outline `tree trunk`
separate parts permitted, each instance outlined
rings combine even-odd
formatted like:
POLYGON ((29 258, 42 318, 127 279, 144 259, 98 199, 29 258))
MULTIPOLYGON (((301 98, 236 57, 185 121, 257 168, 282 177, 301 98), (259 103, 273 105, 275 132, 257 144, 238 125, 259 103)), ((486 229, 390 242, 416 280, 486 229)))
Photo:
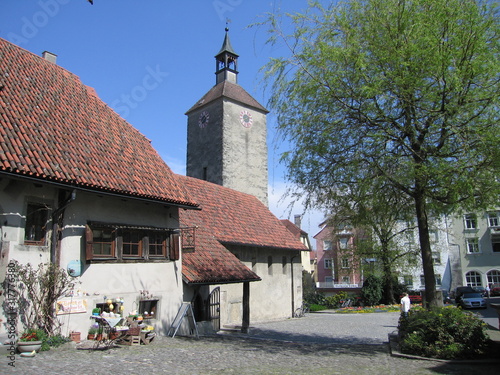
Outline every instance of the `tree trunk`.
POLYGON ((391 265, 389 261, 388 252, 389 251, 387 243, 382 243, 381 246, 382 254, 382 258, 383 278, 384 296, 384 300, 386 304, 394 304, 395 302, 394 298, 393 281, 392 274, 391 265))
POLYGON ((417 182, 415 198, 415 204, 419 237, 425 285, 425 303, 424 307, 428 309, 432 307, 436 307, 442 305, 437 301, 436 292, 436 284, 431 247, 430 242, 429 235, 428 220, 427 216, 425 198, 418 188, 418 182, 417 182))

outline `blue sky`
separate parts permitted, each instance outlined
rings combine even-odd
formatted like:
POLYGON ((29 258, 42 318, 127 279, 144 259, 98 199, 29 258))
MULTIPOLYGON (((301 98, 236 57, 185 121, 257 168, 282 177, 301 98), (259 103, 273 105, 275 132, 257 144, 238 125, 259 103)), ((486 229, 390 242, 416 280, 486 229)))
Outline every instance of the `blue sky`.
MULTIPOLYGON (((238 83, 265 107, 271 92, 264 90, 261 69, 271 57, 287 54, 287 49, 266 45, 268 35, 265 27, 247 27, 262 20, 267 12, 301 12, 307 8, 307 0, 266 1, 262 0, 191 0, 179 1, 157 0, 94 0, 94 6, 84 0, 0 0, 0 37, 39 55, 45 50, 57 54, 57 64, 79 76, 83 83, 95 89, 100 98, 152 141, 153 146, 175 173, 185 174, 187 116, 183 114, 215 84, 215 55, 222 45, 227 18, 229 21, 229 34, 232 46, 238 55, 238 83)), ((304 212, 298 204, 291 211, 286 200, 281 199, 286 188, 283 166, 278 164, 279 152, 287 147, 275 137, 275 114, 271 112, 268 116, 269 177, 270 210, 280 219, 287 218, 293 221, 294 214, 304 214, 302 226, 312 238, 319 230, 318 226, 324 215, 318 212, 304 212)))

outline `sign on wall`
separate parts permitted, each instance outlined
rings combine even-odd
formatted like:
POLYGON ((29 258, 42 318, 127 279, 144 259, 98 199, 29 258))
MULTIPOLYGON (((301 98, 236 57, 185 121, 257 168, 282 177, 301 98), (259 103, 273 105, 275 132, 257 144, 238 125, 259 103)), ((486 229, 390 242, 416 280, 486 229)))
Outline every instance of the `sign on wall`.
POLYGON ((63 300, 57 301, 56 310, 57 315, 79 313, 87 313, 87 299, 76 299, 74 300, 63 300))

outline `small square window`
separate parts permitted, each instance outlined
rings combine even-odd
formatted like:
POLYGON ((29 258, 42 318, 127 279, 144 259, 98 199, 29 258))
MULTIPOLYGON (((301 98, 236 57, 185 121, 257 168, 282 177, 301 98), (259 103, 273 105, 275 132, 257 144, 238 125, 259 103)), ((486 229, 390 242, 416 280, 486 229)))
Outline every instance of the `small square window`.
POLYGON ((102 257, 114 257, 114 231, 110 228, 94 228, 92 231, 93 238, 92 245, 92 255, 97 258, 102 257))
POLYGON ((28 203, 27 208, 26 220, 25 233, 25 243, 28 244, 38 244, 36 245, 44 244, 47 226, 48 218, 48 214, 49 208, 45 204, 33 203, 28 203))
POLYGON ((142 233, 139 231, 127 230, 122 232, 122 251, 123 257, 142 257, 142 233))
POLYGON ((332 241, 327 241, 329 240, 325 241, 324 242, 324 248, 323 246, 324 251, 327 251, 332 250, 332 241))
POLYGON ((143 317, 148 318, 155 318, 157 317, 158 299, 153 299, 149 300, 143 300, 139 301, 139 314, 143 315, 143 317))
POLYGON ((480 252, 478 238, 467 238, 466 241, 467 253, 471 254, 478 253, 480 252))
POLYGON ((347 258, 342 258, 341 262, 342 262, 341 264, 342 268, 349 268, 349 259, 347 258))
POLYGON ((495 227, 499 226, 500 221, 499 218, 499 214, 496 212, 492 212, 494 213, 488 213, 488 221, 489 227, 495 227))
POLYGON ((333 267, 333 260, 331 259, 324 259, 324 268, 327 269, 332 269, 333 267))
POLYGON ((476 215, 472 214, 468 214, 464 216, 465 225, 465 229, 477 229, 477 220, 476 215))
POLYGON ((410 275, 405 275, 404 278, 404 285, 409 286, 407 287, 412 287, 413 285, 413 277, 410 275))
POLYGON ((166 251, 166 234, 163 232, 150 232, 148 238, 149 236, 149 256, 152 257, 165 257, 166 251))

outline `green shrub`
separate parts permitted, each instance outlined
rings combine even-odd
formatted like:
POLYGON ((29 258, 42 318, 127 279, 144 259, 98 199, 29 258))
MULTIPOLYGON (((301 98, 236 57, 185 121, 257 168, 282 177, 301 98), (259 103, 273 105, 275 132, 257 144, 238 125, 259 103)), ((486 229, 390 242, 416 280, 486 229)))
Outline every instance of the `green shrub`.
POLYGON ((361 292, 362 299, 365 305, 372 306, 379 304, 382 298, 383 288, 383 284, 381 278, 373 275, 369 275, 365 280, 362 287, 361 292))
POLYGON ((332 309, 337 308, 340 306, 340 302, 348 298, 348 294, 344 291, 342 291, 332 296, 327 297, 325 298, 326 302, 326 307, 332 309))
POLYGON ((399 322, 400 346, 402 353, 417 355, 426 357, 446 359, 469 359, 481 357, 488 351, 489 340, 485 330, 486 324, 473 314, 454 307, 445 307, 429 310, 412 311, 408 317, 401 317, 399 322))
POLYGON ((324 305, 312 304, 309 307, 311 312, 324 310, 328 308, 324 305))
POLYGON ((314 292, 310 292, 304 293, 304 297, 303 297, 306 303, 310 305, 316 304, 317 305, 326 305, 325 296, 320 292, 312 291, 314 292))

